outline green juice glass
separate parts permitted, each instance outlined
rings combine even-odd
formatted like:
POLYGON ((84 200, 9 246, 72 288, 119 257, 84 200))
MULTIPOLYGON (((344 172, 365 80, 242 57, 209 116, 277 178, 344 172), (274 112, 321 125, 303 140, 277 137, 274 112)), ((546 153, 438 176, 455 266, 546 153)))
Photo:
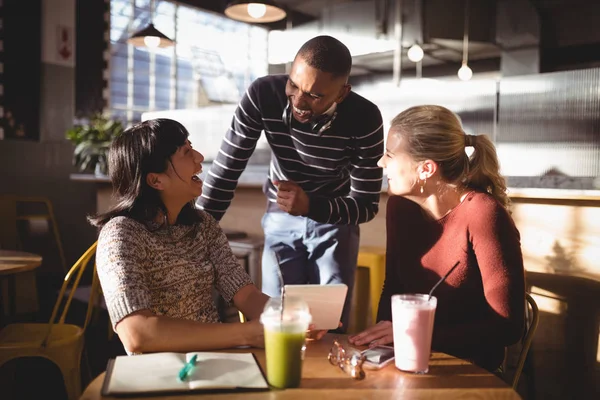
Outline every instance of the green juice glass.
POLYGON ((281 309, 281 299, 273 298, 268 301, 261 316, 261 323, 264 325, 267 380, 272 387, 281 389, 298 387, 301 381, 302 369, 302 361, 304 356, 306 332, 310 323, 311 318, 307 304, 300 298, 286 296, 282 314, 281 309))

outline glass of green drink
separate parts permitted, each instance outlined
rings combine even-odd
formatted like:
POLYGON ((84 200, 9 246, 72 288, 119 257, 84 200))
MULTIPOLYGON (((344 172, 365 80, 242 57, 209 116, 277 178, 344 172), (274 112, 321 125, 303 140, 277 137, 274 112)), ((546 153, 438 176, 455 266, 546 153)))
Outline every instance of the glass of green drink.
POLYGON ((267 379, 270 385, 276 388, 294 388, 300 386, 302 367, 305 345, 305 336, 311 320, 311 316, 307 305, 301 298, 285 296, 282 313, 282 303, 280 298, 271 298, 266 304, 260 319, 264 327, 267 379))

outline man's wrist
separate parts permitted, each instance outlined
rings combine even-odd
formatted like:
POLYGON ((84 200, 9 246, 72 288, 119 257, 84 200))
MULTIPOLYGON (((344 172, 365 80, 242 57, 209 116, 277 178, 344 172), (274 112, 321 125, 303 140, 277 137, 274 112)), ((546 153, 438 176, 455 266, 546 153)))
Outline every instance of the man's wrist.
POLYGON ((310 212, 311 204, 311 200, 310 196, 306 195, 307 197, 306 203, 307 203, 305 210, 305 212, 301 215, 305 217, 309 216, 310 212))

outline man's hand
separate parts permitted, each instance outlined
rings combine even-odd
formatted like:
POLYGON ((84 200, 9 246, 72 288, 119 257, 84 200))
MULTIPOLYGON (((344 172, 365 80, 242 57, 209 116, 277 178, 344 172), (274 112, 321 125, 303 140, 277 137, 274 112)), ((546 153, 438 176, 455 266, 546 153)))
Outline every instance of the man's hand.
POLYGON ((277 195, 277 203, 281 210, 295 216, 305 216, 309 213, 310 202, 309 198, 303 189, 297 184, 290 181, 274 181, 273 184, 278 188, 277 195))

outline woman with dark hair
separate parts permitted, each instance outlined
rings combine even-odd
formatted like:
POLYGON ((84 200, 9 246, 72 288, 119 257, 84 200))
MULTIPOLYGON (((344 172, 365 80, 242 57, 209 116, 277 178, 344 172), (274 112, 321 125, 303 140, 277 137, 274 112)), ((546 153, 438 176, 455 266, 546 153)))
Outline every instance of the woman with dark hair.
POLYGON ((457 116, 448 109, 438 106, 420 106, 407 109, 393 119, 387 140, 386 151, 378 164, 387 171, 389 197, 387 205, 387 233, 386 278, 378 309, 378 324, 350 338, 351 343, 376 345, 392 343, 391 296, 395 294, 428 293, 440 278, 458 261, 458 266, 436 290, 437 304, 434 326, 432 348, 473 362, 493 372, 503 361, 505 347, 519 341, 523 330, 525 302, 524 273, 519 233, 508 211, 509 201, 504 180, 499 171, 499 164, 493 142, 485 135, 466 135, 457 116), (465 147, 473 147, 472 157, 467 156, 465 147))
POLYGON ((232 347, 241 345, 264 346, 263 328, 258 319, 268 297, 258 290, 232 253, 227 240, 217 223, 209 214, 195 208, 194 201, 202 192, 202 183, 198 176, 202 170, 203 156, 192 148, 186 129, 175 120, 157 119, 140 123, 128 129, 113 141, 109 153, 109 173, 115 192, 116 205, 107 213, 91 218, 90 222, 101 229, 97 250, 97 269, 112 323, 129 354, 163 351, 189 351, 232 347), (250 322, 221 324, 212 296, 214 287, 228 302, 230 301, 249 318, 250 322))

